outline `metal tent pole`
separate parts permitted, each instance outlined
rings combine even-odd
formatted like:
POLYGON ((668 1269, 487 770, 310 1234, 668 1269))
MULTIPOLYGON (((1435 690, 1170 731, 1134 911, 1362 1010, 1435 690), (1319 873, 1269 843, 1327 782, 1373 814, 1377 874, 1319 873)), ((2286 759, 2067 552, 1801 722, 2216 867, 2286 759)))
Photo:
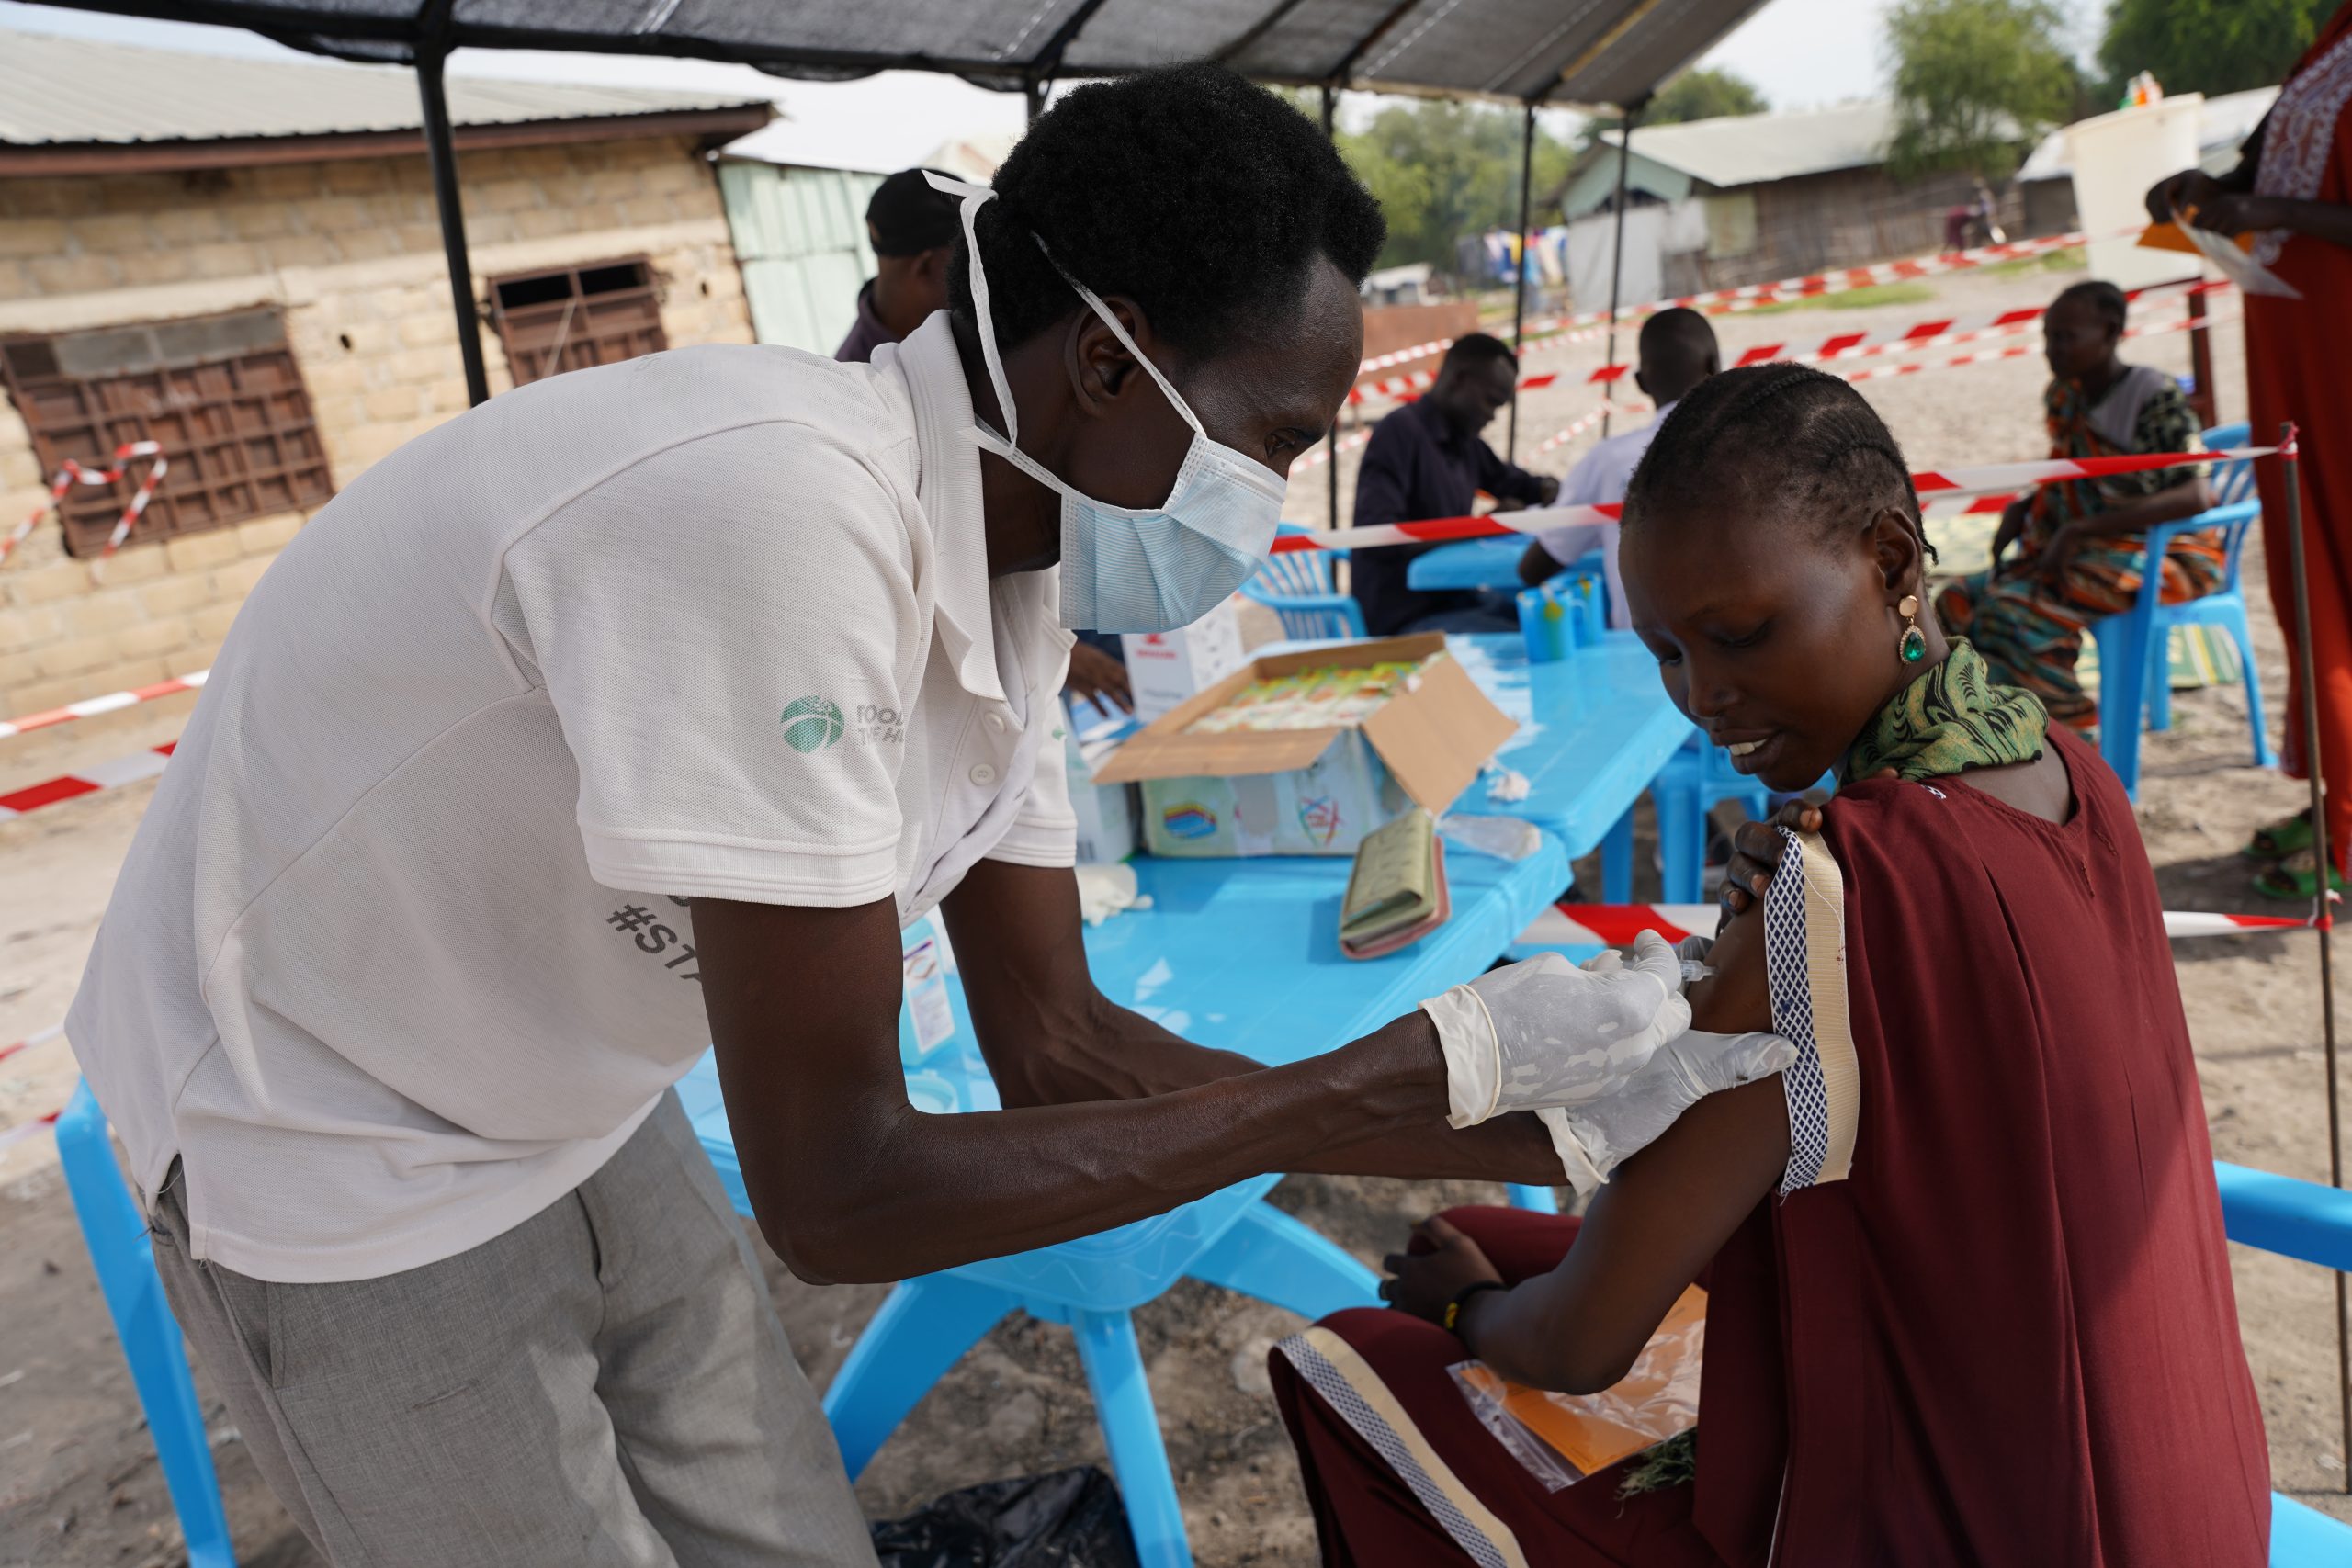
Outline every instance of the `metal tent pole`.
MULTIPOLYGON (((1338 440, 1340 429, 1337 411, 1327 434, 1328 451, 1326 463, 1327 502, 1327 527, 1336 530, 1340 525, 1339 487, 1340 478, 1338 440)), ((1326 83, 1320 89, 1320 121, 1327 141, 1335 139, 1336 84, 1326 83)))
MULTIPOLYGON (((1612 265, 1604 365, 1617 365, 1616 335, 1619 307, 1630 156, 1630 141, 1641 109, 1647 102, 1647 96, 1621 107, 1620 152, 1615 200, 1612 265)), ((1605 400, 1600 434, 1604 440, 1610 434, 1611 414, 1605 400)))
POLYGON ((418 46, 414 66, 420 93, 426 152, 442 235, 469 404, 479 407, 490 395, 481 342, 452 135, 444 86, 444 67, 448 51, 447 39, 452 0, 435 0, 423 14, 424 36, 418 46))
POLYGON ((1046 84, 1035 74, 1024 77, 1023 89, 1026 107, 1026 123, 1033 126, 1044 112, 1046 84))
MULTIPOLYGON (((1525 105, 1522 141, 1522 163, 1517 225, 1518 250, 1515 275, 1513 327, 1510 342, 1514 356, 1524 353, 1523 332, 1528 265, 1531 259, 1528 239, 1532 199, 1532 161, 1536 128, 1536 105, 1532 99, 1525 105)), ((1510 406, 1506 454, 1508 459, 1515 461, 1520 401, 1515 375, 1510 406)))
MULTIPOLYGON (((2286 488, 2286 504, 2295 613, 2295 660, 2301 698, 2301 720, 2312 830, 2316 881, 2313 923, 2319 940, 2323 1038, 2324 1047, 2330 1183, 2339 1190, 2344 1187, 2339 1094, 2339 1066, 2333 989, 2330 882, 2334 862, 2325 813, 2300 486, 2297 429, 2291 422, 2282 424, 2278 445, 2286 488)), ((2346 1274, 2337 1270, 2334 1277, 2339 1376, 2339 1411, 2344 1443, 2345 1491, 2352 1495, 2352 1318, 2347 1317, 2346 1274)))

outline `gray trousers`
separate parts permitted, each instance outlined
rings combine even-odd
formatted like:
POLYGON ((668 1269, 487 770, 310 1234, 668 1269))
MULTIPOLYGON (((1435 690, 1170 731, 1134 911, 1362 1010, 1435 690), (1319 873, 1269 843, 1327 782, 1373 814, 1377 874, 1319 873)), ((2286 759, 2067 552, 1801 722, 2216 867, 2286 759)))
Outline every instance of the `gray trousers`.
POLYGON ((217 1382, 266 1480, 307 1537, 338 1568, 873 1568, 876 1558, 831 1431, 788 1346, 743 1231, 673 1094, 596 1175, 531 1220, 464 1254, 381 1279, 319 1285, 263 1282, 188 1257, 188 1230, 175 1179, 154 1204, 154 1260, 178 1321, 217 1382))

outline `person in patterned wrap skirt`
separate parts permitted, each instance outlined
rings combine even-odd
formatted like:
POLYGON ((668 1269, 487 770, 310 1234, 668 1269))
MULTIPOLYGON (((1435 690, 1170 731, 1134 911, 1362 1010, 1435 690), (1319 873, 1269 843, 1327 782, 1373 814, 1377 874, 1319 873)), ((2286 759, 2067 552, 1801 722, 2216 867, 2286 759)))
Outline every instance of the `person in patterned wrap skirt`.
MULTIPOLYGON (((2043 485, 2006 510, 1994 542, 1992 568, 1950 583, 1938 596, 1937 613, 1948 629, 1967 637, 1990 662, 1996 679, 2033 691, 2052 717, 2081 730, 2098 724, 2098 705, 2082 688, 2075 670, 2086 627, 2137 603, 2147 567, 2145 536, 2148 527, 2197 514, 2210 504, 2207 488, 2196 469, 2182 467, 2043 485), (2018 553, 2006 563, 2002 558, 2014 543, 2018 553)), ((2044 314, 2046 353, 2053 376, 2045 396, 2052 458, 2068 459, 2198 450, 2199 426, 2185 397, 2172 378, 2150 367, 2126 365, 2116 353, 2126 319, 2126 299, 2112 284, 2086 281, 2064 291, 2044 314)), ((2200 532, 2173 539, 2162 561, 2164 602, 2177 603, 2213 592, 2223 581, 2224 554, 2217 533, 2200 532)))

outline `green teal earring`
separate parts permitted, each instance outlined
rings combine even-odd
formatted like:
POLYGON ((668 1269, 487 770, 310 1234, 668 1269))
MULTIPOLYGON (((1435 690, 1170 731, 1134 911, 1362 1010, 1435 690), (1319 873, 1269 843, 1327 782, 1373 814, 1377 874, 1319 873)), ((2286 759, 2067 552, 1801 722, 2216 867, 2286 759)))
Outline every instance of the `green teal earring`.
POLYGON ((1905 595, 1897 605, 1898 614, 1905 618, 1906 625, 1898 641, 1898 657, 1905 664, 1915 664, 1923 659, 1927 651, 1927 643, 1917 618, 1919 609, 1919 601, 1917 595, 1905 595))

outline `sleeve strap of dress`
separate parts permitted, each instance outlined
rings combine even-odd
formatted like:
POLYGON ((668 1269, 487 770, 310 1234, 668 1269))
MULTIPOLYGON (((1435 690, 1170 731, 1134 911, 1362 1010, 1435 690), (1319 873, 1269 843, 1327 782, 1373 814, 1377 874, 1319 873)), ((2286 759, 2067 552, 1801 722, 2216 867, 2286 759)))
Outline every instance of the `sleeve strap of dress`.
POLYGON ((1767 972, 1774 1030, 1797 1046, 1798 1059, 1783 1073, 1792 1153, 1779 1190, 1783 1193, 1849 1177, 1860 1111, 1860 1071, 1850 1028, 1845 960, 1845 906, 1842 873, 1820 836, 1781 829, 1788 848, 1763 899, 1767 972))

